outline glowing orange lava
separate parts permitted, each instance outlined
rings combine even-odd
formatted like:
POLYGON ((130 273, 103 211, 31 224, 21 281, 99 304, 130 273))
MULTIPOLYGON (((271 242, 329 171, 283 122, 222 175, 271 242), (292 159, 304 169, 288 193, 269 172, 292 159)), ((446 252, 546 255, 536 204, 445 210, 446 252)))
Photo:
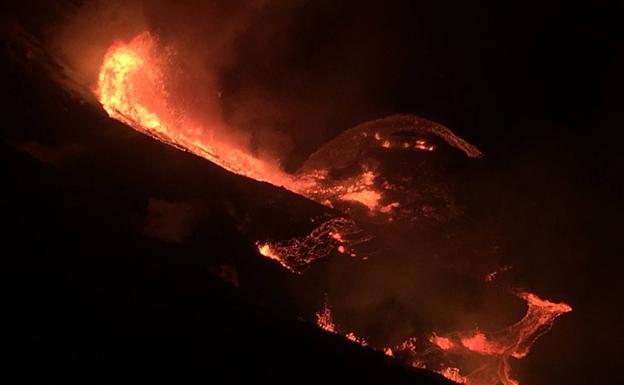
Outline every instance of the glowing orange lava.
POLYGON ((167 51, 158 46, 156 39, 149 32, 144 32, 127 43, 119 42, 114 43, 106 54, 98 78, 97 94, 103 107, 110 117, 120 120, 141 132, 167 143, 205 158, 234 173, 294 190, 298 190, 292 177, 280 170, 277 166, 253 156, 245 149, 223 141, 217 141, 214 137, 214 129, 224 127, 206 127, 181 116, 174 103, 171 103, 166 87, 167 51))
MULTIPOLYGON (((406 201, 399 203, 383 195, 393 187, 380 179, 376 169, 363 165, 347 178, 334 182, 326 167, 311 168, 301 175, 291 175, 281 170, 274 161, 261 159, 243 145, 234 141, 216 137, 215 132, 228 132, 227 127, 218 121, 209 123, 195 121, 184 114, 184 106, 179 106, 167 89, 170 50, 161 46, 150 33, 144 32, 128 42, 115 42, 106 53, 99 73, 96 93, 104 109, 109 116, 163 142, 202 157, 234 173, 279 186, 331 207, 336 203, 353 202, 366 208, 371 215, 388 215, 388 221, 394 220, 390 213, 404 210, 406 201)), ((434 350, 444 356, 450 355, 469 356, 483 363, 475 370, 465 373, 454 365, 432 368, 453 381, 473 385, 518 385, 510 376, 509 358, 519 359, 527 355, 533 342, 550 328, 557 317, 572 310, 568 304, 550 302, 530 293, 517 293, 527 304, 527 313, 520 321, 500 331, 488 332, 477 330, 436 335, 421 340, 430 347, 419 352, 414 336, 397 346, 381 348, 388 356, 409 355, 413 367, 426 367, 427 354, 434 350)), ((258 242, 258 253, 275 261, 292 272, 300 273, 313 261, 334 252, 355 256, 354 245, 367 240, 353 220, 339 217, 324 221, 308 235, 279 242, 258 242)), ((379 122, 365 123, 348 140, 353 141, 374 140, 375 146, 392 152, 407 148, 431 153, 436 147, 423 139, 396 140, 382 128, 365 131, 379 122)), ((429 122, 425 125, 429 132, 443 137, 450 145, 463 151, 470 157, 482 156, 477 148, 457 137, 446 128, 429 122)), ((342 333, 332 319, 331 310, 326 302, 324 309, 316 315, 318 326, 327 331, 339 334, 364 346, 368 343, 353 332, 342 333)), ((393 118, 394 126, 411 123, 411 117, 397 116, 393 118)), ((509 268, 504 268, 485 277, 489 282, 499 273, 509 268)))
POLYGON ((448 350, 452 348, 453 344, 451 340, 447 338, 434 335, 430 338, 430 342, 431 342, 436 345, 441 349, 444 350, 448 350))
MULTIPOLYGON (((548 331, 557 317, 572 310, 570 306, 564 303, 556 303, 544 300, 532 293, 521 292, 515 294, 526 301, 528 309, 524 317, 518 322, 502 330, 491 332, 483 332, 477 329, 469 332, 455 332, 442 336, 434 334, 429 337, 429 343, 446 357, 463 357, 478 363, 477 368, 465 372, 459 367, 434 363, 429 367, 431 349, 419 349, 415 336, 396 346, 379 348, 383 353, 390 357, 407 356, 413 367, 433 370, 458 383, 473 385, 519 385, 519 382, 511 378, 510 358, 520 359, 527 355, 530 347, 538 337, 548 331)), ((353 332, 343 333, 333 321, 330 309, 326 299, 324 309, 317 313, 317 325, 325 330, 342 335, 346 338, 366 346, 367 342, 353 332)))
POLYGON ((316 313, 317 324, 320 328, 324 330, 335 334, 339 334, 350 340, 359 344, 363 346, 367 346, 367 341, 363 338, 359 337, 353 332, 342 333, 335 324, 333 320, 331 309, 326 300, 324 307, 322 311, 316 313))
POLYGON ((337 333, 337 330, 332 318, 331 310, 326 302, 322 311, 316 313, 317 325, 322 329, 329 332, 333 333, 337 333))
POLYGON ((447 367, 438 372, 441 374, 445 377, 455 382, 460 384, 464 384, 468 382, 467 378, 461 375, 458 368, 452 367, 447 367))
POLYGON ((128 42, 115 41, 106 54, 99 73, 96 93, 103 107, 110 117, 117 119, 139 131, 166 143, 204 158, 234 173, 282 187, 331 207, 331 199, 361 203, 373 213, 389 213, 396 205, 388 205, 380 207, 379 203, 383 196, 381 192, 373 186, 375 175, 370 171, 366 170, 358 177, 332 187, 322 187, 319 182, 325 178, 325 170, 320 170, 316 173, 296 176, 284 172, 277 166, 277 162, 258 158, 251 151, 240 144, 217 139, 214 132, 226 132, 227 128, 220 123, 212 122, 208 125, 190 119, 183 114, 184 107, 179 105, 174 96, 169 95, 166 85, 169 67, 168 60, 171 50, 160 46, 155 38, 148 32, 144 32, 128 42))
POLYGON ((266 243, 262 244, 263 243, 258 243, 258 250, 260 254, 264 256, 274 260, 281 264, 281 265, 287 269, 292 271, 293 270, 284 259, 282 256, 281 256, 274 250, 273 249, 270 244, 266 243))
MULTIPOLYGON (((549 330, 557 317, 573 310, 570 306, 564 303, 556 303, 541 299, 535 293, 521 292, 516 295, 526 301, 527 311, 524 317, 518 322, 502 330, 491 332, 476 330, 469 332, 454 332, 442 337, 434 335, 429 340, 440 349, 451 354, 466 356, 473 356, 477 359, 482 361, 482 365, 471 373, 463 374, 464 382, 473 385, 493 385, 500 382, 504 385, 518 385, 519 383, 510 377, 511 366, 508 360, 512 357, 518 359, 525 357, 534 341, 549 330)), ((452 373, 459 375, 459 371, 452 373)))

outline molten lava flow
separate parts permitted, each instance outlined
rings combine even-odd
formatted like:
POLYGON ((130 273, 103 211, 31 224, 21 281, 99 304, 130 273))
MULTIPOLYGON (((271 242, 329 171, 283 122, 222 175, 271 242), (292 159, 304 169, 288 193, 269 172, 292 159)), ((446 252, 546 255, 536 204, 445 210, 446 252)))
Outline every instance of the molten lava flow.
MULTIPOLYGON (((478 330, 467 332, 456 332, 450 333, 445 336, 432 335, 429 340, 433 346, 443 352, 446 357, 461 357, 470 358, 480 363, 478 368, 467 373, 461 373, 460 369, 448 366, 441 367, 438 372, 455 381, 472 385, 495 385, 499 383, 506 385, 518 385, 519 383, 510 377, 510 357, 518 359, 525 357, 528 353, 530 347, 537 338, 549 330, 557 317, 572 310, 570 306, 564 303, 554 303, 540 298, 533 293, 521 292, 516 295, 526 301, 528 309, 524 317, 518 322, 502 330, 494 332, 485 332, 478 330)), ((412 350, 412 355, 414 360, 424 367, 427 360, 427 352, 422 353, 412 350)), ((398 346, 394 351, 406 351, 398 346)))
MULTIPOLYGON (((369 160, 371 151, 391 155, 399 151, 410 152, 418 157, 430 157, 437 149, 435 143, 442 141, 471 158, 478 158, 482 154, 476 147, 453 134, 449 129, 434 122, 408 115, 397 115, 362 124, 344 132, 311 155, 295 175, 284 173, 274 162, 258 158, 245 145, 217 136, 228 131, 220 122, 198 122, 185 114, 186 108, 168 91, 167 82, 171 72, 173 49, 162 47, 150 33, 144 32, 128 42, 116 42, 109 49, 100 70, 96 94, 108 115, 158 140, 204 158, 234 173, 280 186, 330 207, 340 208, 344 205, 360 206, 366 217, 379 216, 390 222, 400 217, 409 221, 431 218, 440 222, 453 216, 453 201, 440 189, 422 183, 414 188, 405 181, 423 181, 407 174, 394 179, 379 170, 387 170, 378 162, 369 160)), ((518 359, 524 357, 535 340, 549 329, 557 317, 572 310, 567 304, 550 302, 530 293, 518 293, 528 306, 527 314, 517 323, 497 332, 469 331, 410 338, 398 346, 381 348, 386 355, 401 359, 407 357, 412 366, 434 370, 454 381, 471 385, 518 385, 510 376, 510 357, 518 359), (477 369, 463 369, 452 357, 469 358, 480 363, 477 369)), ((356 256, 355 246, 371 239, 350 219, 339 217, 324 221, 307 235, 277 242, 258 242, 259 254, 276 261, 292 272, 301 273, 315 260, 334 253, 356 256)), ((324 309, 316 315, 319 327, 366 346, 367 341, 352 332, 342 333, 332 319, 331 310, 326 302, 324 309)), ((504 268, 487 276, 485 281, 492 281, 504 268)))
POLYGON ((410 115, 394 115, 388 117, 364 123, 345 131, 310 155, 296 174, 299 181, 307 181, 304 195, 319 202, 367 220, 378 222, 397 222, 412 223, 428 221, 444 221, 456 215, 454 199, 446 193, 446 189, 424 165, 435 159, 442 159, 445 155, 433 143, 446 144, 446 150, 462 153, 469 158, 478 158, 482 154, 477 148, 458 137, 449 129, 434 122, 410 115), (405 163, 398 163, 397 158, 412 162, 409 167, 405 167, 405 163))
MULTIPOLYGON (((471 385, 519 385, 519 382, 510 377, 511 368, 509 358, 521 359, 527 355, 530 347, 537 338, 549 330, 557 317, 572 310, 570 306, 564 303, 556 303, 544 300, 532 293, 522 292, 516 295, 526 301, 528 309, 524 317, 518 322, 502 330, 494 332, 484 332, 477 330, 466 332, 454 332, 442 337, 434 333, 428 338, 429 347, 417 344, 417 338, 412 337, 395 347, 383 347, 379 349, 386 355, 407 361, 414 367, 433 370, 456 382, 471 385), (464 373, 460 367, 448 364, 455 361, 454 358, 468 359, 478 364, 476 369, 471 369, 464 373), (436 350, 443 355, 433 354, 436 350)), ((363 338, 359 337, 353 332, 343 333, 333 320, 330 308, 326 300, 323 310, 316 314, 318 326, 327 331, 341 335, 366 347, 367 341, 363 338)))
POLYGON ((274 260, 281 264, 285 268, 294 272, 296 271, 289 265, 285 259, 274 250, 268 242, 263 244, 258 242, 257 244, 259 253, 264 256, 274 260))
POLYGON ((345 192, 339 195, 341 200, 358 202, 362 204, 372 211, 378 207, 381 194, 371 187, 373 184, 375 177, 374 173, 370 171, 364 171, 359 178, 355 180, 352 184, 348 185, 345 192))
MULTIPOLYGON (((185 108, 167 89, 168 74, 171 70, 172 49, 160 47, 156 39, 147 31, 128 42, 115 42, 106 53, 99 75, 96 93, 103 107, 110 117, 117 119, 143 133, 169 144, 202 157, 232 172, 257 180, 280 186, 331 207, 335 201, 351 202, 365 206, 371 213, 388 215, 399 205, 398 201, 383 202, 383 189, 375 185, 376 174, 364 166, 361 174, 327 185, 328 171, 322 168, 298 173, 296 176, 285 173, 273 162, 262 160, 255 156, 244 146, 217 139, 215 133, 228 131, 220 124, 214 122, 207 126, 184 115, 185 108)), ((425 148, 415 143, 414 148, 425 148)))
POLYGON ((361 173, 336 180, 329 171, 334 166, 346 166, 345 162, 358 161, 356 155, 366 148, 379 147, 394 151, 413 151, 432 152, 436 147, 418 135, 435 135, 471 157, 478 157, 482 154, 476 148, 455 135, 447 128, 425 119, 404 115, 399 115, 364 124, 347 131, 312 155, 303 167, 294 175, 287 174, 278 167, 277 162, 258 158, 244 145, 220 136, 229 130, 218 120, 209 123, 197 121, 186 115, 187 109, 176 95, 171 95, 167 86, 170 81, 175 53, 172 47, 162 47, 149 32, 144 32, 128 42, 115 42, 106 54, 99 73, 96 93, 103 107, 109 116, 161 141, 202 157, 234 173, 280 186, 333 208, 336 203, 353 203, 367 208, 369 214, 391 216, 400 205, 408 216, 414 215, 418 210, 411 210, 397 199, 385 197, 388 190, 408 192, 406 188, 398 188, 377 175, 373 164, 359 163, 361 173), (335 156, 337 146, 344 155, 335 156))
POLYGON ((468 382, 467 378, 461 375, 458 368, 452 367, 447 367, 443 369, 438 372, 443 375, 445 377, 455 382, 460 384, 464 384, 468 382))
POLYGON ((322 222, 309 234, 305 236, 292 238, 284 241, 258 243, 258 250, 262 255, 275 260, 292 272, 299 273, 305 271, 311 262, 327 256, 334 252, 345 254, 353 257, 357 256, 354 246, 367 241, 371 238, 363 233, 352 220, 339 217, 322 222))
POLYGON ((245 149, 227 142, 216 140, 214 135, 217 128, 225 131, 224 127, 205 127, 183 115, 184 106, 176 105, 167 89, 167 63, 171 50, 161 49, 150 33, 144 32, 127 43, 117 42, 112 45, 106 54, 99 73, 97 94, 102 105, 109 116, 125 123, 139 131, 167 143, 205 158, 232 172, 255 179, 291 189, 295 189, 296 184, 291 176, 281 171, 277 166, 253 156, 245 149))
POLYGON ((557 317, 573 310, 570 306, 564 303, 554 303, 540 298, 532 293, 523 292, 516 294, 527 302, 528 310, 524 317, 517 323, 501 331, 490 333, 485 333, 478 330, 468 333, 457 333, 454 338, 458 339, 462 348, 481 355, 495 355, 518 358, 524 358, 528 353, 530 347, 537 338, 549 330, 557 317))
POLYGON ((452 349, 453 345, 452 341, 448 338, 444 337, 440 337, 434 334, 430 339, 430 342, 434 344, 443 350, 447 350, 452 349))

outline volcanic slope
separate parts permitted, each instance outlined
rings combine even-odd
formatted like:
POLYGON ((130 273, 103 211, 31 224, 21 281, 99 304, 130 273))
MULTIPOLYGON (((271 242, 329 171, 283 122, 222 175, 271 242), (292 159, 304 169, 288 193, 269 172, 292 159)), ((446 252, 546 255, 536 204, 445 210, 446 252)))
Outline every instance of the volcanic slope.
POLYGON ((102 110, 69 96, 36 65, 25 66, 10 52, 3 52, 5 89, 13 90, 13 97, 4 104, 1 147, 3 191, 4 265, 2 272, 9 343, 3 345, 11 359, 6 365, 26 383, 36 380, 103 383, 121 379, 147 381, 197 379, 242 382, 248 375, 261 382, 286 383, 301 379, 313 383, 335 383, 341 381, 368 383, 440 384, 449 382, 435 374, 403 368, 383 355, 318 329, 315 325, 297 320, 295 305, 282 289, 298 278, 258 254, 251 237, 266 235, 286 237, 309 226, 308 217, 332 213, 326 208, 284 190, 235 175, 194 156, 158 142, 106 117, 102 110))

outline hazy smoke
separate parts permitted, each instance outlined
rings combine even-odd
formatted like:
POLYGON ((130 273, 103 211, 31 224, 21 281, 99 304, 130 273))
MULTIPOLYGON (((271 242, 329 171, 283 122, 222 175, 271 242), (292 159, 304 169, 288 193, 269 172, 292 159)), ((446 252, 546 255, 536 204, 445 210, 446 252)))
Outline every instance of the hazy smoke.
POLYGON ((97 82, 97 77, 104 55, 114 40, 127 40, 146 29, 146 22, 140 1, 119 1, 115 0, 88 2, 78 7, 69 7, 63 11, 62 20, 50 27, 46 34, 47 39, 46 43, 51 52, 62 66, 66 76, 73 80, 75 88, 84 98, 91 98, 97 82))
POLYGON ((170 55, 171 66, 168 70, 167 90, 180 112, 212 130, 224 140, 233 141, 246 146, 260 157, 282 158, 294 149, 292 140, 286 133, 286 127, 276 128, 281 110, 288 111, 285 105, 275 105, 271 94, 253 81, 233 87, 235 94, 231 96, 226 83, 239 80, 231 78, 230 74, 239 73, 244 77, 246 65, 243 51, 249 47, 262 48, 269 57, 279 48, 272 44, 280 34, 279 30, 292 5, 268 5, 263 2, 240 2, 234 5, 229 2, 217 2, 205 3, 153 1, 96 1, 63 10, 62 20, 50 27, 46 44, 63 69, 64 73, 72 82, 65 83, 85 100, 92 100, 98 73, 107 49, 117 40, 128 41, 146 29, 156 36, 163 51, 170 55))
MULTIPOLYGON (((363 20, 349 19, 349 8, 328 3, 243 1, 239 2, 95 1, 69 10, 54 28, 49 43, 68 76, 89 93, 96 85, 99 67, 108 47, 116 40, 129 40, 146 29, 158 39, 162 50, 170 53, 167 90, 184 115, 202 123, 221 137, 248 147, 258 156, 271 158, 290 171, 296 169, 310 153, 341 130, 385 113, 385 98, 394 75, 397 51, 389 49, 398 30, 385 28, 371 11, 363 20)), ((460 328, 475 320, 476 314, 489 306, 481 302, 483 294, 476 283, 484 269, 492 267, 493 263, 467 267, 459 260, 468 237, 450 242, 445 238, 451 231, 450 226, 416 234, 390 227, 373 229, 377 237, 393 247, 383 248, 377 258, 381 262, 354 268, 338 262, 331 264, 329 289, 338 309, 337 317, 352 312, 354 327, 378 337, 405 338, 408 334, 437 327, 460 328), (447 273, 449 268, 460 273, 475 273, 472 281, 447 273), (457 301, 466 301, 466 306, 456 307, 457 301), (457 292, 471 294, 458 299, 457 292)), ((150 202, 150 218, 145 229, 149 234, 177 242, 187 236, 188 217, 173 221, 174 228, 165 227, 158 218, 171 209, 166 203, 150 202)), ((513 312, 506 321, 514 321, 513 312)), ((482 246, 471 243, 473 250, 482 246)))
MULTIPOLYGON (((291 171, 297 168, 310 153, 341 130, 390 111, 384 111, 389 86, 393 80, 399 50, 391 50, 399 29, 387 28, 374 12, 363 12, 364 20, 349 19, 349 7, 328 3, 248 1, 182 2, 158 1, 94 1, 65 11, 62 20, 52 28, 48 44, 71 79, 89 94, 96 85, 99 68, 108 47, 116 40, 129 40, 146 29, 157 37, 163 50, 172 49, 170 79, 167 91, 182 105, 184 114, 219 130, 218 134, 248 146, 258 155, 271 157, 291 171)), ((451 302, 458 284, 465 293, 470 283, 457 283, 457 278, 444 276, 428 263, 414 264, 413 260, 430 261, 465 272, 459 260, 453 258, 464 243, 443 240, 450 230, 446 228, 401 238, 388 236, 394 248, 384 251, 385 258, 393 258, 397 263, 378 266, 373 293, 345 294, 345 304, 359 304, 362 314, 375 314, 381 308, 390 306, 389 317, 403 317, 416 306, 421 318, 437 313, 436 325, 448 324, 455 319, 467 319, 466 314, 452 315, 444 311, 445 301, 431 300, 429 293, 434 289, 440 298, 447 292, 451 302), (401 278, 395 267, 410 264, 410 273, 401 278), (380 278, 379 270, 386 270, 392 280, 380 278), (419 287, 413 287, 406 282, 418 282, 419 287)), ((370 272, 363 268, 349 284, 364 285, 370 272)), ((158 222, 151 222, 147 228, 159 232, 158 222)), ((337 264, 331 268, 343 274, 346 267, 337 264)), ((184 234, 173 231, 170 239, 179 239, 184 234)), ((478 276, 485 266, 470 269, 478 276)), ((472 300, 471 308, 483 308, 472 300)), ((342 291, 347 284, 337 279, 342 291)), ((489 260, 481 254, 479 260, 489 260)), ((488 269, 495 263, 484 264, 488 269)), ((393 233, 394 229, 380 233, 393 233)))
MULTIPOLYGON (((604 60, 578 60, 578 53, 613 44, 599 38, 602 28, 589 29, 582 22, 571 31, 552 21, 561 16, 561 6, 544 13, 542 7, 526 6, 513 20, 488 6, 465 5, 466 12, 451 13, 448 4, 415 7, 406 13, 392 4, 355 5, 330 1, 248 1, 133 1, 55 2, 54 12, 41 11, 42 3, 25 5, 35 24, 48 26, 40 34, 82 96, 89 99, 104 52, 115 39, 129 39, 146 29, 177 50, 178 89, 185 103, 194 114, 220 120, 258 153, 274 154, 288 170, 296 170, 312 152, 343 130, 368 120, 399 112, 417 113, 449 126, 459 135, 481 147, 490 157, 477 162, 490 162, 483 178, 460 178, 455 196, 474 205, 452 224, 415 233, 395 228, 373 229, 389 247, 362 264, 345 257, 331 258, 319 269, 311 268, 310 275, 321 280, 305 288, 319 292, 317 305, 309 310, 310 315, 322 307, 322 291, 327 291, 338 323, 346 329, 356 329, 371 340, 395 342, 427 329, 467 329, 474 325, 493 330, 517 321, 524 311, 519 300, 509 305, 495 286, 519 285, 551 299, 583 301, 584 312, 575 313, 576 323, 557 338, 578 363, 587 363, 583 352, 618 345, 609 332, 598 338, 594 327, 588 328, 586 349, 577 349, 577 331, 600 318, 600 330, 616 330, 617 315, 612 312, 613 270, 596 258, 613 256, 610 239, 617 229, 610 184, 599 185, 611 171, 601 171, 595 179, 589 178, 585 160, 603 159, 610 145, 598 130, 584 132, 603 123, 578 120, 578 108, 601 92, 568 92, 570 87, 586 91, 572 76, 609 61, 603 56, 583 55, 604 60), (583 135, 570 139, 567 124, 553 130, 550 119, 564 116, 584 127, 583 135), (514 267, 487 287, 480 281, 484 274, 506 264, 514 267), (543 68, 544 59, 551 59, 551 68, 543 68), (588 294, 589 287, 607 295, 588 294), (527 17, 536 23, 525 29, 527 17), (596 317, 596 308, 609 316, 596 317), (516 282, 506 282, 511 277, 522 277, 516 282)), ((555 344, 537 359, 540 368, 559 364, 560 348, 555 344)), ((46 152, 34 145, 24 149, 40 158, 53 163, 70 155, 46 152)), ((611 80, 612 72, 597 77, 611 80)))
POLYGON ((171 47, 175 52, 173 65, 176 69, 169 90, 179 103, 184 105, 185 113, 214 126, 225 126, 226 136, 237 138, 259 156, 274 159, 288 171, 294 171, 314 149, 341 131, 358 123, 393 112, 385 107, 389 90, 395 80, 397 50, 389 50, 396 40, 397 29, 386 31, 373 12, 365 12, 365 19, 351 20, 349 7, 330 3, 312 3, 304 1, 249 1, 179 2, 138 1, 95 1, 67 9, 58 23, 48 33, 48 45, 83 96, 88 99, 97 81, 96 76, 107 48, 116 40, 128 40, 146 29, 159 38, 163 47, 171 47))

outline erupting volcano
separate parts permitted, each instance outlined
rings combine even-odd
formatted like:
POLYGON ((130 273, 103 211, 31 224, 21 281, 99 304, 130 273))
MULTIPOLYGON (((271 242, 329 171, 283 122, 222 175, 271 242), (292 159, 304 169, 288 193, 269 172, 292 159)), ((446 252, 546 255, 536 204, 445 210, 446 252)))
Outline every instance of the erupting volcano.
MULTIPOLYGON (((443 147, 469 158, 479 158, 482 154, 476 147, 462 139, 442 125, 410 115, 398 115, 365 123, 346 131, 313 153, 296 172, 291 174, 281 170, 276 161, 256 155, 243 144, 229 139, 222 134, 228 131, 227 126, 216 120, 210 125, 185 115, 186 109, 169 90, 172 63, 175 59, 175 47, 164 47, 150 32, 144 32, 128 42, 115 42, 105 55, 95 92, 108 115, 158 140, 206 159, 234 173, 284 188, 336 210, 337 216, 318 220, 316 226, 309 234, 286 240, 260 240, 257 244, 259 254, 276 261, 290 271, 301 274, 316 260, 335 254, 368 259, 367 243, 374 238, 373 234, 362 229, 361 222, 381 226, 388 224, 407 226, 446 222, 458 213, 454 198, 442 184, 432 182, 431 176, 421 164, 443 147), (391 169, 383 159, 405 153, 414 158, 413 169, 407 171, 391 169)), ((373 347, 412 366, 436 371, 452 380, 472 385, 518 385, 510 376, 510 358, 523 359, 534 341, 549 329, 557 317, 572 310, 567 304, 550 302, 528 292, 522 292, 516 295, 525 301, 528 308, 524 318, 503 330, 489 332, 477 330, 452 332, 411 337, 399 345, 373 347)), ((365 339, 357 336, 355 332, 343 333, 332 318, 330 307, 327 303, 324 309, 316 315, 318 325, 329 332, 341 334, 359 344, 369 346, 365 339)))
POLYGON ((183 115, 183 111, 173 103, 167 90, 167 65, 171 52, 158 46, 157 42, 150 33, 144 32, 127 43, 117 41, 109 50, 100 71, 96 92, 104 108, 110 116, 121 121, 142 132, 164 142, 205 158, 232 172, 258 180, 264 181, 294 189, 294 180, 273 166, 228 143, 215 141, 214 136, 215 127, 204 127, 197 123, 189 120, 183 115))
POLYGON ((347 131, 311 155, 298 172, 293 175, 283 172, 275 162, 255 156, 241 144, 237 145, 216 138, 216 133, 228 130, 220 123, 213 123, 219 126, 206 126, 184 115, 185 109, 183 105, 178 105, 174 96, 169 93, 167 85, 174 49, 170 47, 161 47, 156 39, 147 31, 126 42, 116 42, 109 49, 100 70, 96 93, 103 107, 109 115, 154 138, 207 159, 234 173, 282 187, 328 206, 355 203, 367 208, 370 215, 384 215, 391 218, 396 210, 403 216, 414 215, 414 200, 402 195, 413 196, 405 186, 394 184, 383 175, 379 174, 378 166, 363 159, 367 152, 376 149, 410 152, 433 152, 436 147, 425 138, 432 137, 460 150, 470 157, 478 157, 482 155, 477 148, 455 135, 446 127, 416 116, 398 115, 360 125, 347 131))

